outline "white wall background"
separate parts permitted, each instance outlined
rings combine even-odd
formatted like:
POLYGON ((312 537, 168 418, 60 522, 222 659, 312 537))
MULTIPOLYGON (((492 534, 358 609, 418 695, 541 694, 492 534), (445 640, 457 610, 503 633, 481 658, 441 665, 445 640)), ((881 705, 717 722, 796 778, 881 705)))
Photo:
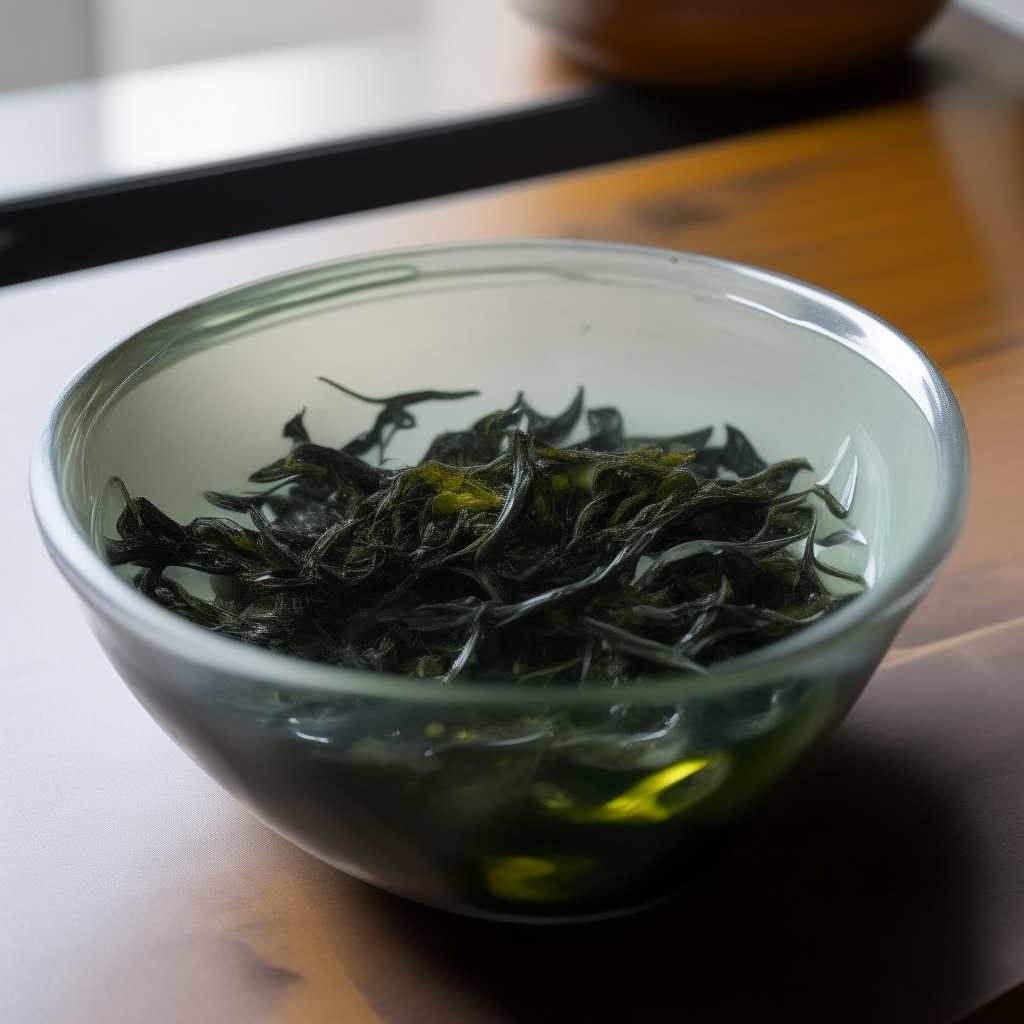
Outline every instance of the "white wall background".
POLYGON ((322 41, 356 34, 386 32, 416 27, 420 16, 421 0, 94 0, 100 64, 106 72, 128 71, 231 54, 322 41))
POLYGON ((101 73, 126 71, 367 34, 415 28, 420 22, 424 0, 0 0, 0 92, 85 78, 101 73))
POLYGON ((0 0, 0 91, 84 78, 96 72, 93 26, 93 0, 0 0))
POLYGON ((983 16, 1001 26, 1024 36, 1024 0, 957 0, 958 5, 983 16))

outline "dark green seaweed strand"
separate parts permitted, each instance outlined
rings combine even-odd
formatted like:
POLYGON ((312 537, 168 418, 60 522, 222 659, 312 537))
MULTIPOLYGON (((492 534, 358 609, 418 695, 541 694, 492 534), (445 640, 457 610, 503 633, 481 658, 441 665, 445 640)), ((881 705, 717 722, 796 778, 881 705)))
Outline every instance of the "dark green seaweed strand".
MULTIPOLYGON (((377 449, 381 463, 395 432, 416 426, 409 407, 428 401, 449 401, 479 393, 424 390, 371 399, 326 378, 320 378, 348 396, 381 407, 371 427, 338 449, 312 442, 300 412, 283 427, 292 450, 249 477, 262 488, 245 495, 207 492, 210 503, 249 521, 203 516, 181 525, 115 477, 125 504, 106 552, 111 564, 136 566, 135 587, 166 608, 223 635, 305 659, 433 679, 549 685, 623 684, 664 673, 707 673, 707 666, 784 638, 847 601, 824 586, 822 573, 864 585, 860 577, 825 565, 815 556, 816 496, 839 519, 849 512, 824 487, 792 492, 795 475, 810 466, 801 459, 766 465, 742 432, 728 425, 724 446, 710 446, 711 428, 667 437, 629 437, 617 408, 585 409, 582 388, 563 412, 547 417, 518 395, 510 407, 488 414, 466 429, 437 435, 418 467, 372 466, 361 457, 377 449), (175 569, 196 570, 209 578, 211 596, 199 597, 174 577, 175 569), (586 441, 564 447, 585 416, 586 441)), ((857 539, 850 531, 836 531, 817 543, 825 547, 857 539)))

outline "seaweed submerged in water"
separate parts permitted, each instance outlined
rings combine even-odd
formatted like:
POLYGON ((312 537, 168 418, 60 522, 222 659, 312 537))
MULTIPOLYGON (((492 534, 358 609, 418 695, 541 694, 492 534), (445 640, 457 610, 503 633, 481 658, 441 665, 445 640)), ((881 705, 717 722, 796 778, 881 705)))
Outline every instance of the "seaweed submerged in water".
POLYGON ((366 398, 322 377, 344 393, 381 407, 372 427, 338 449, 312 442, 299 413, 283 427, 292 451, 249 477, 266 489, 241 495, 206 492, 212 505, 250 517, 251 528, 226 518, 200 517, 183 526, 115 478, 126 503, 107 551, 110 563, 138 566, 133 584, 159 604, 219 633, 301 658, 449 682, 455 679, 543 684, 625 683, 666 671, 707 673, 706 666, 775 641, 803 628, 848 599, 829 592, 821 572, 863 584, 859 577, 825 566, 815 558, 816 496, 840 519, 848 512, 823 486, 790 493, 794 477, 810 465, 801 458, 766 465, 743 434, 729 426, 724 446, 710 446, 711 428, 671 437, 627 437, 617 408, 587 410, 588 439, 566 445, 584 412, 583 389, 557 417, 542 416, 519 395, 512 405, 482 418, 467 430, 437 435, 418 467, 385 468, 386 447, 396 432, 416 425, 410 406, 478 394, 424 390, 380 399, 366 398), (167 574, 169 566, 209 573, 214 598, 201 599, 167 574), (377 450, 382 465, 374 466, 361 457, 377 450))

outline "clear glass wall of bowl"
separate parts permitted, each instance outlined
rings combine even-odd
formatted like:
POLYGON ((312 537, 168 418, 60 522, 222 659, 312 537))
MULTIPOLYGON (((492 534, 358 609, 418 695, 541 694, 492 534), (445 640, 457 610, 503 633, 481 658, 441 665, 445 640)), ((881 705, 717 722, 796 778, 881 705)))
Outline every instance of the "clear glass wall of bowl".
POLYGON ((44 535, 59 565, 83 598, 100 641, 136 696, 196 760, 265 822, 324 860, 397 893, 462 912, 517 919, 567 919, 619 912, 687 887, 711 865, 801 757, 843 717, 871 674, 899 626, 929 586, 959 531, 966 505, 968 461, 962 421, 951 392, 923 354, 885 322, 835 296, 765 271, 683 253, 590 243, 520 241, 402 252, 314 268, 218 296, 148 327, 87 368, 62 397, 35 453, 32 493, 44 535), (711 679, 683 673, 620 687, 519 686, 421 680, 342 669, 279 655, 213 634, 152 603, 106 565, 100 553, 121 509, 112 474, 181 521, 210 512, 203 490, 244 490, 248 471, 288 452, 281 426, 303 407, 313 439, 335 445, 366 428, 366 407, 317 381, 323 374, 369 395, 429 387, 480 390, 474 399, 417 407, 418 429, 403 432, 390 454, 414 464, 434 434, 509 404, 521 388, 541 410, 560 410, 582 384, 588 406, 617 405, 637 434, 663 434, 730 423, 746 431, 768 460, 806 456, 808 482, 824 481, 848 507, 843 541, 820 556, 866 578, 867 589, 834 613, 780 642, 710 668, 711 679))

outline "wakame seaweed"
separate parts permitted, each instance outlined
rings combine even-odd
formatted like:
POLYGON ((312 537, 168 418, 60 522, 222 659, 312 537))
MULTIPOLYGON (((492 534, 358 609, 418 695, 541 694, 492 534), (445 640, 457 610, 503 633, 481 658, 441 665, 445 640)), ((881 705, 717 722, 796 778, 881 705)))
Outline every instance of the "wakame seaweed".
POLYGON ((790 493, 797 472, 812 468, 801 458, 766 465, 743 433, 729 425, 725 445, 710 446, 712 427, 671 437, 628 437, 619 410, 609 407, 586 410, 587 440, 566 444, 584 414, 583 388, 559 416, 543 416, 519 394, 511 406, 484 417, 465 430, 439 434, 415 467, 387 468, 384 454, 396 431, 416 426, 411 406, 479 394, 425 390, 374 400, 320 377, 353 398, 381 406, 373 426, 338 449, 314 443, 299 413, 283 427, 292 451, 249 477, 264 489, 246 494, 205 493, 209 503, 249 517, 251 527, 226 518, 200 516, 183 526, 114 477, 125 503, 106 553, 112 565, 136 565, 135 587, 161 605, 224 635, 305 659, 429 679, 574 685, 624 683, 666 672, 708 673, 706 666, 778 640, 815 621, 846 600, 825 587, 822 572, 862 584, 861 578, 824 565, 815 556, 816 507, 808 500, 814 494, 840 519, 848 512, 822 485, 790 493), (214 598, 199 598, 165 571, 174 566, 209 574, 214 598), (379 466, 362 458, 377 450, 379 466))

